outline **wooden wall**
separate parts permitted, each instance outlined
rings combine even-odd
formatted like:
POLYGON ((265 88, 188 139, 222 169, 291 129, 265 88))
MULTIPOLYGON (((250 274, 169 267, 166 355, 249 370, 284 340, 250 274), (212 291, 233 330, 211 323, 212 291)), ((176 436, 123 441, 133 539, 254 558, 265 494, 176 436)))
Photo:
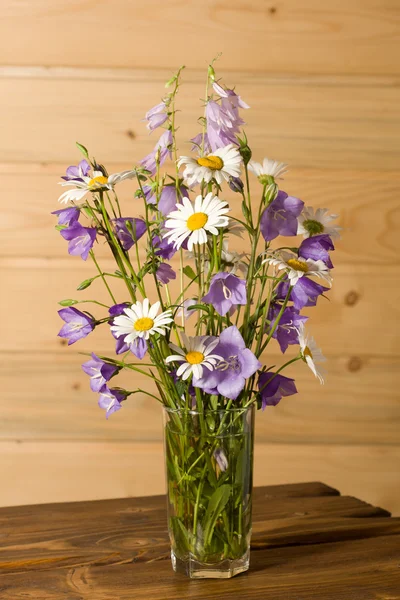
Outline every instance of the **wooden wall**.
MULTIPOLYGON (((163 84, 177 66, 187 64, 182 91, 182 140, 195 134, 207 62, 221 50, 218 72, 227 84, 234 84, 253 109, 246 112, 247 132, 258 159, 266 155, 291 164, 284 188, 314 206, 326 206, 339 213, 344 234, 335 254, 335 282, 329 300, 312 312, 312 331, 329 359, 327 384, 322 388, 303 364, 292 370, 302 393, 257 416, 256 484, 319 480, 400 513, 400 438, 399 263, 400 3, 394 1, 342 0, 326 5, 316 0, 255 0, 250 3, 233 0, 103 1, 71 0, 19 2, 3 0, 0 27, 0 133, 1 222, 0 229, 1 334, 0 339, 0 501, 1 505, 137 495, 164 491, 160 407, 138 396, 107 423, 81 369, 79 351, 110 349, 110 339, 101 331, 68 350, 56 336, 61 324, 56 312, 58 299, 73 297, 76 286, 91 273, 92 266, 66 254, 65 242, 54 232, 51 211, 57 209, 58 180, 66 165, 76 163, 75 140, 82 142, 112 171, 131 166, 155 144, 139 120, 163 93, 163 84)), ((123 193, 133 215, 136 210, 127 185, 123 193)), ((111 264, 103 251, 102 264, 111 264)))

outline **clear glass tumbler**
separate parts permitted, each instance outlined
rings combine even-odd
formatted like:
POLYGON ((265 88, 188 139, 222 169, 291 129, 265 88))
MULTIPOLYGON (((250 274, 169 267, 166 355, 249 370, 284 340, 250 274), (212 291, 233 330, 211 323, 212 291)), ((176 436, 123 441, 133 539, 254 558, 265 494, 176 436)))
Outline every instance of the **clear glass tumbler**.
POLYGON ((171 542, 171 557, 174 570, 185 574, 192 578, 228 578, 245 571, 249 568, 252 508, 253 459, 255 407, 252 405, 246 408, 238 408, 227 410, 198 412, 193 410, 164 408, 164 426, 169 534, 171 542))

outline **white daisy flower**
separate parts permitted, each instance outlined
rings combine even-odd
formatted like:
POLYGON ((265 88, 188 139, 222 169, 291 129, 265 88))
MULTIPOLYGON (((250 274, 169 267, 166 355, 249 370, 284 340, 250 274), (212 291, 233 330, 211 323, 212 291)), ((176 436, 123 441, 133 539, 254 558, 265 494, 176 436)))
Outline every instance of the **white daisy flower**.
POLYGON ((228 226, 229 220, 225 213, 229 213, 228 203, 221 200, 210 192, 204 199, 199 195, 195 200, 194 204, 186 197, 182 197, 182 204, 176 204, 177 210, 173 211, 167 215, 167 219, 165 223, 165 228, 171 230, 163 234, 163 238, 169 238, 169 241, 174 243, 175 248, 179 249, 185 240, 188 239, 188 250, 193 250, 194 244, 205 244, 207 241, 207 234, 218 235, 218 228, 222 228, 228 226))
POLYGON ((229 252, 228 245, 228 241, 224 240, 222 245, 221 256, 222 260, 225 264, 225 267, 230 273, 235 274, 240 270, 246 278, 247 277, 248 269, 248 263, 242 260, 248 258, 249 255, 245 253, 239 253, 233 250, 229 252))
POLYGON ((213 178, 218 184, 222 184, 224 180, 228 181, 230 177, 239 177, 240 173, 242 158, 237 148, 233 143, 216 150, 211 154, 197 158, 199 159, 185 156, 180 157, 177 163, 179 167, 185 165, 183 176, 189 186, 203 182, 209 183, 213 178))
POLYGON ((272 183, 275 179, 283 179, 283 175, 287 172, 288 165, 277 161, 266 158, 264 158, 263 163, 258 163, 254 161, 250 161, 248 165, 249 170, 253 172, 257 176, 259 180, 262 184, 268 184, 272 183), (271 177, 273 180, 271 183, 271 177))
POLYGON ((148 340, 150 336, 158 333, 165 336, 166 330, 170 329, 170 323, 173 321, 171 309, 163 312, 157 316, 160 306, 160 302, 156 302, 151 307, 149 301, 146 297, 142 303, 138 301, 130 307, 124 309, 124 314, 114 318, 111 330, 117 338, 124 336, 127 344, 133 343, 136 338, 142 338, 148 340))
POLYGON ((329 215, 327 209, 318 208, 315 212, 313 207, 305 207, 298 219, 298 228, 297 233, 302 234, 306 238, 315 235, 326 234, 333 238, 340 238, 341 227, 335 225, 331 225, 332 221, 338 218, 338 215, 333 214, 329 215))
POLYGON ((60 203, 66 203, 69 201, 80 201, 86 196, 88 192, 94 192, 103 189, 111 190, 118 183, 126 179, 131 179, 136 177, 136 170, 129 170, 113 174, 109 176, 105 176, 103 172, 95 169, 92 174, 84 175, 80 167, 79 178, 58 182, 63 187, 70 186, 74 187, 62 193, 58 200, 60 203))
POLYGON ((321 367, 317 368, 316 364, 323 362, 326 360, 321 351, 318 347, 313 337, 306 333, 304 323, 301 322, 297 330, 301 353, 303 359, 307 364, 315 376, 323 385, 324 381, 323 376, 325 372, 321 367))
POLYGON ((315 260, 308 258, 299 257, 294 253, 286 251, 281 251, 268 256, 262 263, 268 262, 279 270, 287 270, 290 285, 293 286, 298 282, 300 278, 304 276, 309 277, 314 276, 324 279, 330 286, 332 282, 330 271, 326 265, 322 260, 315 260))
POLYGON ((191 374, 198 380, 203 376, 203 371, 204 367, 212 371, 217 363, 223 360, 221 356, 211 353, 220 341, 206 336, 198 336, 190 337, 182 333, 181 335, 184 345, 183 349, 171 343, 170 347, 176 354, 170 355, 165 359, 166 363, 177 362, 181 362, 176 374, 184 380, 188 379, 191 374))

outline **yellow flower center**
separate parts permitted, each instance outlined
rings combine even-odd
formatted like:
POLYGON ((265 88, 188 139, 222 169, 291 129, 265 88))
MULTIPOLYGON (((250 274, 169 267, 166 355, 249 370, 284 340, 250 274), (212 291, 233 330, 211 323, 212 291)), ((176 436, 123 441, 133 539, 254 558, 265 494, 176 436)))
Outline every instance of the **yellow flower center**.
POLYGON ((191 351, 186 354, 186 359, 188 363, 193 365, 202 363, 204 359, 204 354, 200 352, 196 351, 191 351))
POLYGON ((288 259, 287 263, 292 269, 306 273, 307 271, 308 273, 308 267, 307 263, 296 259, 288 259))
POLYGON ((146 317, 141 317, 143 318, 139 318, 134 324, 134 327, 136 331, 146 331, 150 330, 153 326, 154 325, 154 321, 150 318, 146 317))
POLYGON ((208 155, 210 156, 198 158, 197 163, 201 166, 206 167, 212 170, 220 170, 224 167, 224 163, 220 157, 212 155, 208 155))
POLYGON ((313 359, 313 356, 311 351, 309 347, 307 346, 306 346, 303 351, 303 353, 304 357, 308 356, 309 357, 312 359, 313 359))
POLYGON ((198 212, 200 213, 195 213, 188 218, 187 223, 187 227, 192 231, 200 229, 204 227, 208 220, 208 215, 202 212, 198 212))
POLYGON ((108 178, 104 176, 97 176, 95 177, 89 181, 88 187, 91 188, 96 188, 101 187, 108 184, 108 178))

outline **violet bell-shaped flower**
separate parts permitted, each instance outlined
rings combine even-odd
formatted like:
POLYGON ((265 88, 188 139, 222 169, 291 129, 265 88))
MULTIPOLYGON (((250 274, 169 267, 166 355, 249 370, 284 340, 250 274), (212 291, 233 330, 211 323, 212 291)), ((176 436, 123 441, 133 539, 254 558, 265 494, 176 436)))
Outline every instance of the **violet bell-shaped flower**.
MULTIPOLYGON (((272 337, 278 341, 282 353, 285 353, 289 345, 298 344, 298 329, 300 324, 308 320, 308 317, 300 315, 299 310, 288 305, 284 310, 272 337)), ((281 309, 281 305, 277 303, 272 303, 268 313, 268 317, 269 324, 266 328, 267 335, 275 326, 275 324, 281 309)))
POLYGON ((73 165, 69 166, 66 170, 66 175, 61 177, 63 179, 67 181, 76 180, 82 180, 82 176, 88 176, 89 172, 91 168, 90 164, 84 158, 77 167, 73 165))
POLYGON ((114 224, 115 233, 122 246, 125 251, 129 251, 132 246, 143 236, 147 229, 145 221, 139 218, 133 218, 121 217, 112 220, 113 226, 114 224))
POLYGON ((106 362, 99 358, 96 354, 92 353, 91 356, 93 358, 82 364, 83 371, 90 376, 90 387, 93 392, 99 392, 104 385, 121 369, 116 365, 106 362))
POLYGON ((264 210, 261 218, 260 225, 261 232, 266 242, 271 241, 280 235, 287 236, 297 236, 298 217, 301 213, 304 205, 304 202, 297 198, 289 196, 284 191, 279 191, 276 197, 264 210))
POLYGON ((89 228, 83 227, 79 222, 75 222, 67 228, 60 231, 62 237, 69 242, 68 247, 68 254, 76 256, 81 256, 82 260, 87 260, 89 253, 93 246, 96 240, 97 231, 96 228, 89 228))
POLYGON ((334 268, 329 253, 335 249, 332 240, 329 235, 325 234, 305 238, 302 242, 299 248, 298 253, 299 256, 306 259, 321 260, 325 263, 328 268, 334 268))
POLYGON ((166 112, 166 106, 165 102, 161 102, 152 108, 146 113, 145 118, 148 122, 146 127, 150 130, 150 132, 164 124, 168 118, 168 114, 166 112))
POLYGON ((108 419, 109 416, 122 408, 121 403, 127 398, 128 394, 126 391, 119 388, 114 388, 110 389, 106 384, 101 388, 98 403, 99 407, 106 410, 106 418, 108 419))
POLYGON ((245 343, 237 327, 231 326, 224 330, 219 337, 219 342, 214 350, 215 354, 223 358, 212 371, 204 370, 202 378, 198 379, 193 378, 193 385, 202 389, 207 393, 214 394, 220 394, 230 399, 235 400, 244 388, 247 379, 253 375, 262 365, 250 349, 246 348, 245 343))
POLYGON ((172 280, 176 280, 176 274, 175 272, 169 264, 165 263, 160 263, 158 267, 156 272, 156 276, 157 280, 166 285, 172 280))
POLYGON ((93 318, 73 307, 67 307, 58 311, 59 316, 66 322, 58 333, 59 337, 64 338, 68 340, 68 346, 87 336, 92 332, 95 327, 95 322, 93 318))
POLYGON ((58 217, 58 225, 70 226, 78 222, 80 214, 80 210, 76 207, 68 207, 68 208, 56 210, 51 213, 58 217))
POLYGON ((297 393, 297 390, 293 379, 284 376, 270 371, 260 374, 258 382, 258 387, 260 392, 262 404, 262 410, 264 410, 266 406, 276 406, 282 398, 297 393))
POLYGON ((154 148, 149 154, 140 161, 140 164, 154 175, 157 169, 157 162, 160 166, 166 161, 167 157, 171 158, 172 156, 171 148, 173 143, 173 138, 171 130, 166 130, 161 136, 154 148))
POLYGON ((202 301, 213 306, 218 313, 223 316, 229 312, 233 306, 235 309, 237 305, 245 305, 247 301, 246 282, 235 275, 227 272, 221 272, 213 276, 210 284, 209 291, 202 299, 202 301))
MULTIPOLYGON (((328 291, 329 291, 329 288, 321 285, 307 277, 301 277, 293 287, 289 297, 289 300, 293 301, 294 307, 299 310, 306 306, 315 306, 317 302, 318 297, 328 291)), ((276 300, 284 300, 289 290, 289 279, 285 279, 276 287, 276 300)))

